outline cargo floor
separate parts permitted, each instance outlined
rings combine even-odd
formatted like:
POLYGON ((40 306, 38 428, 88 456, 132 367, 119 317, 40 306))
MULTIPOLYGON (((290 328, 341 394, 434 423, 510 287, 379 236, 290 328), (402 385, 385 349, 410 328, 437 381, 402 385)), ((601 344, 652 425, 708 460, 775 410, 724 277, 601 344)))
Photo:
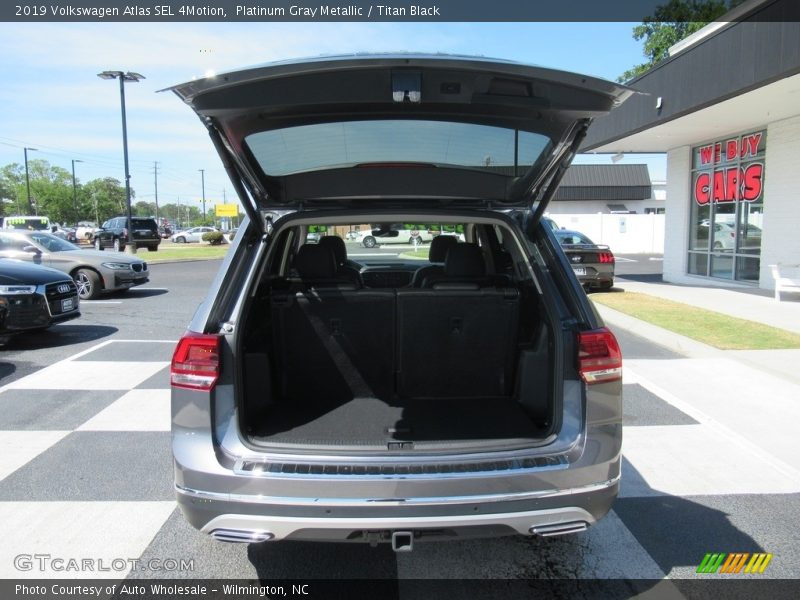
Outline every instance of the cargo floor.
POLYGON ((469 441, 536 438, 537 429, 522 407, 513 398, 451 398, 394 400, 391 404, 375 398, 355 398, 338 406, 322 407, 299 402, 295 408, 284 402, 263 411, 258 419, 260 425, 250 437, 255 443, 284 444, 305 444, 317 446, 375 446, 384 450, 390 441, 410 441, 420 445, 464 442, 469 441))

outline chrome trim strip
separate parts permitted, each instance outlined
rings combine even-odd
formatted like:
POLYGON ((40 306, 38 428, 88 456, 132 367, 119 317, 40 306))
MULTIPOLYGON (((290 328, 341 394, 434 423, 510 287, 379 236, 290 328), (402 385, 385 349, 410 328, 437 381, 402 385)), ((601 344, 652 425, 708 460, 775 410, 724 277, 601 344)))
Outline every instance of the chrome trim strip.
POLYGON ((541 499, 590 493, 605 490, 619 482, 620 475, 606 481, 568 489, 554 489, 512 493, 463 496, 405 498, 318 498, 284 497, 225 493, 202 491, 175 485, 176 493, 204 500, 212 500, 226 502, 240 502, 271 505, 302 506, 324 506, 328 505, 343 506, 419 506, 465 504, 541 499))
MULTIPOLYGON (((491 477, 537 473, 556 470, 565 470, 569 468, 569 461, 562 455, 554 457, 543 457, 557 460, 558 464, 527 467, 520 467, 498 468, 491 470, 462 471, 417 473, 363 473, 295 473, 273 472, 262 469, 244 469, 243 464, 253 462, 258 466, 272 464, 263 462, 244 460, 237 461, 233 470, 237 475, 262 478, 266 477, 278 479, 298 479, 340 481, 353 480, 357 481, 374 480, 414 480, 458 478, 462 479, 491 477)), ((431 460, 426 463, 400 463, 396 465, 389 463, 377 466, 396 467, 404 467, 449 464, 445 461, 439 461, 431 460)), ((359 465, 326 465, 322 463, 317 463, 312 466, 331 466, 335 467, 348 466, 362 466, 368 468, 373 465, 366 463, 359 465)), ((515 460, 522 462, 527 459, 521 458, 515 460)), ((502 459, 493 462, 504 462, 502 459)), ((309 463, 293 463, 303 465, 309 463)), ((468 463, 452 463, 455 465, 468 463)))

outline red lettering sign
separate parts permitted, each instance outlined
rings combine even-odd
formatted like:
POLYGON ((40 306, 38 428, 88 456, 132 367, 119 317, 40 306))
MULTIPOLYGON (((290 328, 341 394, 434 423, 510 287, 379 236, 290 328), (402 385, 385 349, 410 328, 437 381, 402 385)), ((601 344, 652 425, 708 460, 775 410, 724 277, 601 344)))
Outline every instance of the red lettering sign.
POLYGON ((748 202, 752 202, 756 200, 761 196, 763 181, 763 164, 759 163, 752 163, 745 168, 743 178, 742 198, 748 202))
POLYGON ((735 160, 738 154, 738 139, 734 139, 726 141, 726 159, 729 161, 735 160))
POLYGON ((704 205, 708 204, 710 200, 709 187, 709 173, 705 172, 706 173, 699 173, 695 181, 694 194, 696 202, 700 205, 704 205))
POLYGON ((759 132, 745 137, 742 140, 741 156, 754 156, 758 154, 759 146, 763 134, 759 132))
POLYGON ((709 165, 712 161, 712 154, 713 146, 706 146, 701 148, 700 149, 700 161, 701 165, 709 165))
POLYGON ((716 164, 720 162, 721 158, 722 148, 722 144, 718 141, 714 146, 714 163, 716 164))

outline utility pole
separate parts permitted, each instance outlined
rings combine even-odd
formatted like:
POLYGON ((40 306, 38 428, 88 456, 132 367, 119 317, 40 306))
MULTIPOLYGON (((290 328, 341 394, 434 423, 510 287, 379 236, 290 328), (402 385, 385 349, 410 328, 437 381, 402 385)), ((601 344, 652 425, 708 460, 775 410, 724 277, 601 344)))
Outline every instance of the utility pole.
POLYGON ((35 151, 38 149, 34 148, 24 147, 24 153, 25 171, 27 194, 28 214, 32 213, 37 214, 39 212, 34 212, 34 208, 31 201, 30 184, 28 162, 28 150, 35 151))
POLYGON ((72 173, 73 195, 73 219, 75 224, 77 225, 78 219, 77 196, 77 191, 75 171, 75 162, 84 162, 79 159, 71 159, 72 167, 72 173))
POLYGON ((202 195, 203 213, 203 224, 205 224, 206 216, 206 200, 205 196, 204 173, 204 169, 198 169, 201 174, 202 195))
POLYGON ((157 175, 158 177, 158 165, 159 165, 158 161, 154 161, 154 173, 155 181, 154 179, 155 193, 156 219, 157 225, 160 225, 159 218, 158 194, 157 175))

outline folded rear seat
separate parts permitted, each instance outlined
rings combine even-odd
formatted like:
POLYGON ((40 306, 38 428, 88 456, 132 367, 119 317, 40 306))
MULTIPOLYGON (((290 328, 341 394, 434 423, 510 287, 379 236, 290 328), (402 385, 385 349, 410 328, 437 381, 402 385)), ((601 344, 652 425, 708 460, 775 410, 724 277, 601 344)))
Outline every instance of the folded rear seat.
POLYGON ((448 249, 443 277, 423 281, 424 289, 397 289, 397 370, 398 392, 400 397, 440 398, 509 396, 512 392, 520 303, 519 290, 511 287, 495 287, 487 274, 480 248, 472 244, 459 244, 448 249))
POLYGON ((284 290, 274 290, 271 296, 273 335, 278 371, 281 375, 281 396, 286 399, 320 405, 338 404, 354 397, 391 397, 393 392, 395 315, 395 296, 393 290, 363 290, 337 276, 337 267, 332 249, 314 244, 302 246, 293 264, 299 276, 284 290))

